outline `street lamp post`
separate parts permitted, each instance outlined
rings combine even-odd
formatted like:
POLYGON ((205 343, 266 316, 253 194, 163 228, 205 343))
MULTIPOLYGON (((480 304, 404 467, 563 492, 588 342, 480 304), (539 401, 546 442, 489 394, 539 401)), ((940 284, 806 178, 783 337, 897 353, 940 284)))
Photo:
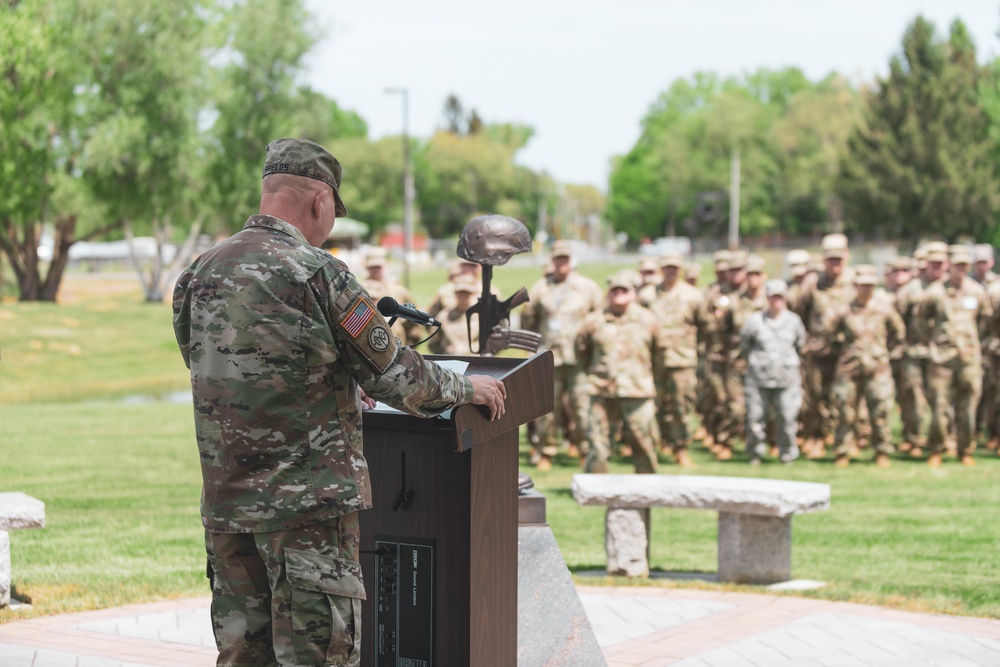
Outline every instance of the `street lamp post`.
POLYGON ((401 94, 403 104, 403 150, 404 166, 403 170, 404 238, 404 283, 408 290, 410 286, 410 261, 413 244, 413 219, 414 189, 408 130, 408 88, 388 88, 384 91, 389 94, 401 94))

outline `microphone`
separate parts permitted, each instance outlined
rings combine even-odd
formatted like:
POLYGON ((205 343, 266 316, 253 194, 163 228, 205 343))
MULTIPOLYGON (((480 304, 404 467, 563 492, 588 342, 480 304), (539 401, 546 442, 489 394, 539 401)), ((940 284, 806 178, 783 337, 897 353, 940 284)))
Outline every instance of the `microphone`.
POLYGON ((378 311, 386 318, 402 318, 420 325, 429 326, 441 327, 441 323, 430 315, 417 309, 411 304, 400 304, 393 298, 389 296, 384 296, 378 301, 377 306, 378 311))

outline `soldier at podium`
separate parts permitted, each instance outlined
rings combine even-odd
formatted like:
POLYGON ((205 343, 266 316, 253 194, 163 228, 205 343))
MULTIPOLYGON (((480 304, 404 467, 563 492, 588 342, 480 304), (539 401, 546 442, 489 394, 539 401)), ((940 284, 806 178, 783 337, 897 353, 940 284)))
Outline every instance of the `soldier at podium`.
POLYGON ((359 664, 363 586, 358 558, 358 512, 371 506, 370 472, 362 452, 362 409, 377 399, 415 416, 431 416, 466 402, 485 406, 494 420, 503 415, 506 392, 501 381, 485 376, 462 376, 431 364, 390 334, 388 325, 346 265, 318 247, 347 210, 338 194, 343 169, 335 157, 318 144, 302 139, 280 139, 267 145, 259 214, 250 217, 242 231, 200 256, 179 278, 173 298, 173 324, 180 351, 191 372, 196 434, 203 476, 201 507, 213 598, 211 611, 221 665, 359 664))

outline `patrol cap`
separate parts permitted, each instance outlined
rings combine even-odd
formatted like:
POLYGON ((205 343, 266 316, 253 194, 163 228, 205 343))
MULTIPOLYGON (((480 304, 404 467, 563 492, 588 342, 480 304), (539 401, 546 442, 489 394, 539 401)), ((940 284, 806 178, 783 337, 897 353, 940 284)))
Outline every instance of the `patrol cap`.
POLYGON ((572 244, 566 240, 556 240, 553 244, 550 256, 551 258, 564 257, 572 258, 574 254, 572 244))
POLYGON ((639 264, 639 272, 655 272, 659 271, 660 266, 656 260, 650 257, 646 257, 641 260, 639 264))
POLYGON ((792 265, 790 271, 791 276, 797 278, 805 275, 809 270, 808 264, 800 264, 796 265, 792 265))
POLYGON ((730 269, 730 262, 732 255, 728 250, 721 250, 713 253, 713 259, 714 267, 717 272, 726 271, 730 269))
POLYGON ((348 211, 338 193, 342 178, 342 165, 335 157, 319 144, 305 139, 295 138, 283 138, 271 142, 265 147, 266 154, 262 178, 275 174, 286 174, 310 178, 326 183, 332 187, 334 197, 336 218, 347 217, 348 211))
POLYGON ((745 268, 747 260, 747 254, 741 251, 731 253, 729 268, 732 270, 739 270, 745 268))
POLYGON ((972 255, 965 246, 952 246, 950 254, 950 262, 952 265, 959 264, 972 264, 972 255))
POLYGON ((634 271, 630 269, 623 269, 608 276, 607 281, 608 290, 617 288, 630 289, 634 289, 640 284, 641 280, 640 276, 634 271))
POLYGON ((696 262, 691 262, 685 264, 683 268, 685 275, 689 277, 696 277, 700 275, 702 266, 696 262))
POLYGON ((454 293, 465 292, 473 294, 477 293, 482 288, 470 274, 463 274, 456 277, 452 282, 454 293))
POLYGON ((854 267, 854 281, 855 285, 871 285, 873 286, 878 284, 878 277, 877 268, 873 265, 865 264, 854 267))
POLYGON ((677 254, 672 253, 663 256, 660 261, 660 266, 664 268, 669 267, 683 268, 684 263, 682 257, 677 254))
POLYGON ((949 247, 946 243, 940 242, 930 242, 925 246, 926 250, 926 262, 947 262, 949 258, 949 247))
POLYGON ((755 255, 750 255, 746 261, 746 273, 764 273, 766 266, 766 262, 762 257, 755 255))
POLYGON ((810 258, 807 267, 807 272, 818 273, 824 270, 823 258, 820 255, 810 254, 810 258))
POLYGON ((844 234, 838 233, 832 233, 823 237, 821 244, 824 258, 838 258, 842 259, 846 257, 848 253, 848 239, 844 234))
POLYGON ((367 269, 368 268, 384 267, 387 263, 386 256, 379 254, 374 255, 369 255, 366 259, 365 265, 367 269))
POLYGON ((992 245, 988 244, 977 244, 974 248, 974 255, 973 260, 976 262, 987 262, 994 259, 994 249, 992 245))
POLYGON ((795 249, 786 253, 785 260, 786 265, 793 267, 795 266, 808 264, 809 258, 809 252, 803 249, 795 249))
POLYGON ((886 273, 897 271, 910 271, 912 267, 913 263, 911 259, 903 256, 897 256, 892 258, 887 262, 885 267, 886 273))
POLYGON ((787 285, 785 281, 780 279, 771 279, 773 280, 768 280, 765 286, 765 292, 767 297, 778 296, 785 297, 787 292, 787 285))

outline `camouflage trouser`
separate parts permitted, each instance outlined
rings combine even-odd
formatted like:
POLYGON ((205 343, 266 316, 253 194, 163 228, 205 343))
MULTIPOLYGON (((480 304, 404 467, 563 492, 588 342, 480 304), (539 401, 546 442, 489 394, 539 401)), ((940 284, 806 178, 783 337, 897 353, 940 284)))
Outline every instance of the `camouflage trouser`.
POLYGON ((833 387, 835 379, 838 360, 837 356, 812 356, 808 359, 806 391, 809 395, 808 405, 810 411, 803 417, 804 437, 823 439, 832 438, 837 426, 836 408, 833 399, 833 387))
POLYGON ((206 548, 213 573, 211 614, 219 655, 217 664, 233 667, 324 665, 352 667, 360 664, 361 630, 361 601, 365 596, 358 556, 359 540, 358 513, 354 512, 341 517, 291 530, 266 533, 206 533, 206 548))
POLYGON ((929 452, 933 454, 941 451, 948 434, 948 417, 952 410, 957 439, 957 452, 959 456, 970 454, 975 448, 975 426, 976 410, 982 390, 982 366, 978 361, 971 364, 954 363, 938 364, 931 363, 928 375, 927 393, 932 410, 932 418, 928 440, 929 452))
POLYGON ((836 452, 838 456, 847 454, 850 448, 850 438, 856 429, 861 405, 867 406, 871 427, 871 445, 877 453, 889 454, 894 450, 891 441, 890 418, 894 393, 894 388, 891 371, 887 369, 868 376, 854 376, 838 375, 833 386, 833 398, 838 420, 835 435, 836 452))
POLYGON ((586 387, 578 366, 564 366, 554 367, 554 390, 555 394, 554 407, 552 412, 539 418, 537 426, 540 441, 534 447, 540 454, 551 457, 558 453, 563 423, 569 423, 570 442, 582 446, 585 441, 581 421, 588 405, 588 397, 586 387), (567 403, 570 407, 570 415, 564 414, 567 403))
POLYGON ((915 446, 922 447, 926 444, 924 417, 928 403, 926 388, 930 360, 926 358, 916 358, 904 357, 900 384, 897 391, 897 396, 900 407, 903 439, 915 446))
POLYGON ((741 436, 744 430, 745 412, 744 385, 744 375, 743 368, 727 362, 713 362, 711 368, 712 378, 715 394, 714 414, 715 438, 716 442, 723 445, 732 446, 731 439, 741 436))
POLYGON ((653 398, 612 398, 590 397, 586 424, 589 446, 585 462, 585 473, 606 473, 611 452, 612 434, 618 425, 622 424, 623 441, 631 446, 633 462, 637 473, 655 473, 658 469, 655 447, 661 438, 657 424, 655 404, 653 398))
POLYGON ((745 386, 746 418, 746 443, 747 453, 751 460, 759 459, 763 456, 765 447, 768 441, 766 433, 766 423, 769 415, 773 413, 775 421, 775 437, 782 461, 791 461, 798 457, 799 453, 796 441, 797 422, 802 403, 802 395, 801 386, 797 384, 787 387, 771 388, 760 387, 748 379, 745 386))
POLYGON ((688 448, 690 441, 689 421, 697 390, 697 377, 695 368, 662 368, 657 370, 655 381, 657 391, 656 404, 658 422, 661 436, 666 444, 670 446, 675 454, 688 448))

